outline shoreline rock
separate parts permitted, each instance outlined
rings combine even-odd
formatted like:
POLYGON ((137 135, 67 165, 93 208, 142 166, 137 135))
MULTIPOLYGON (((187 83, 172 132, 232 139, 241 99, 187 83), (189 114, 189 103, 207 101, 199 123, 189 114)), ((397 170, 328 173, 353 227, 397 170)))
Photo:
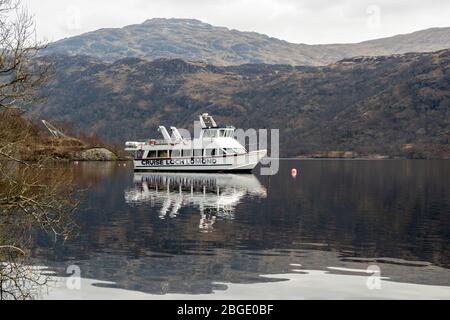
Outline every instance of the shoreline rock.
POLYGON ((72 160, 79 161, 117 161, 120 159, 114 153, 109 150, 105 148, 92 148, 94 149, 90 149, 80 152, 76 153, 72 160))

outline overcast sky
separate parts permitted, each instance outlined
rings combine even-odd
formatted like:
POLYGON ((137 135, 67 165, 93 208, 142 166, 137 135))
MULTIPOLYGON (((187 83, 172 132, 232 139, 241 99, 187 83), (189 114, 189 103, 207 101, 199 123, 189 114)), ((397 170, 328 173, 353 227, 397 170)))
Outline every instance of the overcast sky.
POLYGON ((320 43, 355 42, 415 31, 432 27, 450 27, 450 0, 285 0, 23 0, 30 12, 35 15, 39 37, 51 41, 106 27, 121 27, 126 25, 140 23, 148 19, 157 17, 172 18, 195 18, 214 25, 223 26, 244 31, 254 31, 296 43, 316 44, 320 43))

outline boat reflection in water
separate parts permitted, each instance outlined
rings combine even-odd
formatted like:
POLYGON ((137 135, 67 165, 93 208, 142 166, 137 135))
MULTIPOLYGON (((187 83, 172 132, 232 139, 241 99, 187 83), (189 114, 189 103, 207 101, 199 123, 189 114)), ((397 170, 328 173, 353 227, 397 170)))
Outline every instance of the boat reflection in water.
POLYGON ((219 174, 171 173, 134 173, 134 188, 125 191, 125 201, 131 205, 149 204, 153 207, 160 206, 159 213, 159 219, 173 218, 177 217, 183 207, 190 206, 198 207, 200 212, 199 228, 205 232, 213 231, 213 226, 217 218, 233 220, 236 207, 244 197, 267 198, 267 190, 253 174, 240 175, 234 174, 219 174))

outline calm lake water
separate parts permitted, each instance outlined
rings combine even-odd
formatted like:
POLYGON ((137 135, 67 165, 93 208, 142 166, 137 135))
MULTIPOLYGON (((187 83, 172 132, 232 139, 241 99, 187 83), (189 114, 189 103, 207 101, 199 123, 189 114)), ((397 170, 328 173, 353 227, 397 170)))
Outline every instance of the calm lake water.
POLYGON ((48 267, 61 277, 67 276, 66 268, 71 265, 79 265, 83 282, 80 290, 69 290, 63 285, 50 290, 43 298, 131 298, 154 299, 188 298, 269 299, 335 298, 342 299, 367 298, 431 298, 450 299, 450 161, 282 161, 279 174, 270 178, 253 175, 209 174, 135 174, 130 166, 120 167, 115 163, 85 163, 66 169, 75 172, 77 184, 88 190, 76 216, 80 234, 65 242, 54 243, 45 235, 40 235, 33 250, 34 264, 48 267), (298 168, 298 177, 291 178, 291 168, 298 168))

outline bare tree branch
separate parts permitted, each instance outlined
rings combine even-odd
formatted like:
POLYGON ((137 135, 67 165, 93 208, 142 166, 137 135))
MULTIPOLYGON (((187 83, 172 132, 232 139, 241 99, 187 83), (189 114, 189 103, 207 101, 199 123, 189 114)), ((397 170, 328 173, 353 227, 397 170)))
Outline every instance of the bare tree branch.
POLYGON ((28 251, 33 241, 32 235, 36 229, 43 230, 55 238, 67 239, 75 228, 72 218, 73 213, 78 204, 68 171, 52 167, 44 157, 38 162, 23 161, 23 153, 35 145, 38 136, 31 123, 22 117, 25 107, 41 99, 39 89, 52 76, 52 65, 45 59, 38 59, 37 54, 45 46, 36 40, 35 25, 33 19, 18 0, 0 0, 0 299, 33 299, 41 286, 48 282, 36 268, 27 266, 28 251))

